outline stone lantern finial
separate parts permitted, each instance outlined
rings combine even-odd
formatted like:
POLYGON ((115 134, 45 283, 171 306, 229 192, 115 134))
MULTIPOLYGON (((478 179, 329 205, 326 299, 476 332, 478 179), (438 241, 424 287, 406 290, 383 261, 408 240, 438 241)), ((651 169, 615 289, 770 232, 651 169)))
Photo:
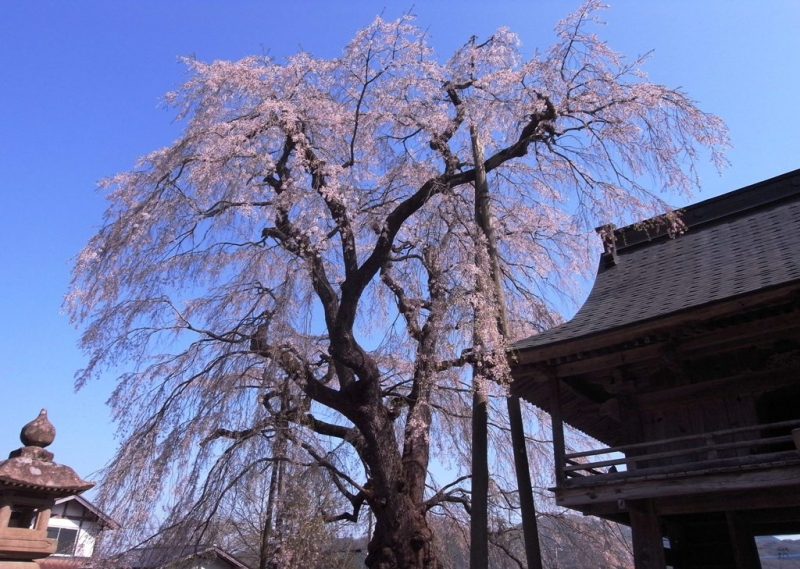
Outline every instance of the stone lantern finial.
POLYGON ((43 408, 35 419, 26 424, 21 430, 20 435, 20 439, 24 446, 10 453, 8 458, 25 457, 51 462, 54 457, 53 453, 43 448, 48 446, 54 441, 56 432, 55 428, 48 419, 46 409, 43 408))
POLYGON ((47 414, 47 410, 43 408, 40 412, 37 418, 25 425, 20 432, 20 439, 23 445, 43 448, 49 446, 54 440, 56 432, 55 428, 48 419, 47 414))

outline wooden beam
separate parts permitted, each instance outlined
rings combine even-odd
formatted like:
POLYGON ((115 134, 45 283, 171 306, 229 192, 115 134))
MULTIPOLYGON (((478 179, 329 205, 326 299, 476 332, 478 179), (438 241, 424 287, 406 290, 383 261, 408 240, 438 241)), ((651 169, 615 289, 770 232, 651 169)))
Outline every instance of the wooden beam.
POLYGON ((686 401, 696 401, 702 399, 718 398, 727 394, 758 394, 796 383, 796 367, 790 365, 783 368, 778 368, 755 372, 751 371, 719 379, 684 385, 662 390, 639 394, 638 399, 642 410, 664 409, 676 406, 686 405, 686 401))
MULTIPOLYGON (((755 535, 773 535, 781 533, 800 534, 800 487, 790 488, 776 488, 669 497, 653 500, 654 508, 659 515, 668 517, 676 515, 694 514, 726 510, 745 512, 755 535), (772 526, 791 527, 791 531, 785 532, 772 531, 772 526)), ((585 506, 579 509, 583 514, 599 516, 620 521, 620 513, 626 514, 620 510, 618 502, 603 502, 585 506)), ((622 520, 626 525, 628 520, 622 520)))
POLYGON ((607 370, 640 362, 648 362, 658 358, 663 350, 663 344, 659 343, 645 344, 627 349, 597 356, 591 356, 560 364, 557 368, 559 377, 568 377, 592 372, 596 373, 601 370, 607 370))
MULTIPOLYGON (((788 492, 797 492, 800 488, 800 466, 796 464, 790 466, 752 469, 732 469, 722 472, 707 472, 701 471, 684 474, 665 475, 633 480, 628 479, 606 484, 584 485, 574 488, 556 487, 556 502, 559 506, 580 509, 586 506, 606 502, 614 504, 620 499, 631 500, 689 496, 693 495, 713 501, 715 493, 736 492, 759 489, 784 488, 788 492)), ((728 508, 723 502, 713 509, 722 511, 728 508)))
MULTIPOLYGON (((581 453, 570 453, 563 458, 574 460, 566 471, 581 471, 622 464, 627 464, 631 472, 618 474, 617 478, 640 476, 679 474, 688 474, 692 471, 705 471, 730 467, 754 468, 773 463, 797 463, 798 456, 796 450, 756 454, 748 454, 756 451, 761 447, 778 443, 793 443, 794 439, 792 435, 777 436, 737 441, 732 443, 714 444, 710 434, 705 438, 701 435, 697 436, 679 437, 648 443, 598 449, 581 453), (633 450, 657 447, 667 448, 674 441, 700 443, 679 450, 633 454, 633 450), (640 467, 633 473, 635 463, 677 457, 684 457, 680 462, 674 461, 669 465, 654 467, 640 467), (576 458, 611 454, 619 452, 628 455, 621 458, 599 460, 575 461, 576 458), (737 451, 743 455, 727 458, 716 458, 718 451, 737 451), (708 456, 713 453, 715 458, 699 459, 694 457, 700 454, 708 456)), ((749 429, 730 429, 748 434, 749 429)), ((612 479, 607 477, 604 481, 612 479)))
MULTIPOLYGON (((762 316, 743 322, 738 322, 694 336, 679 344, 681 353, 699 352, 706 353, 722 346, 725 349, 756 344, 770 344, 776 339, 783 339, 796 335, 797 331, 797 304, 790 310, 775 314, 766 313, 762 316)), ((732 313, 731 316, 735 317, 738 313, 732 313)))
POLYGON ((538 526, 530 469, 524 434, 524 428, 520 403, 520 398, 510 395, 507 399, 510 427, 512 431, 512 441, 518 490, 520 498, 520 513, 522 518, 523 534, 527 561, 529 569, 542 569, 543 565, 538 526))

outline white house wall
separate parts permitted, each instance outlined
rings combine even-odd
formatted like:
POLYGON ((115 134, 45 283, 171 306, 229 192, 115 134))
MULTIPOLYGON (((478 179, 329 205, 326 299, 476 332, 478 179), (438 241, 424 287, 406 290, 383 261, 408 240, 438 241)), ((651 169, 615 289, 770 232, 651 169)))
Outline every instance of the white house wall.
POLYGON ((81 557, 91 557, 95 547, 97 528, 94 522, 60 518, 51 518, 47 526, 50 528, 62 528, 78 530, 76 549, 74 555, 81 557))
POLYGON ((55 505, 52 510, 52 515, 58 515, 62 517, 79 518, 87 517, 87 514, 92 517, 92 514, 87 512, 85 508, 78 502, 74 500, 71 500, 55 505))
POLYGON ((231 565, 228 562, 221 559, 215 559, 212 563, 204 565, 201 569, 231 569, 231 565))
POLYGON ((78 530, 76 547, 74 555, 81 557, 92 557, 98 532, 98 525, 95 515, 89 511, 76 501, 71 500, 55 505, 52 510, 48 528, 62 528, 78 530))

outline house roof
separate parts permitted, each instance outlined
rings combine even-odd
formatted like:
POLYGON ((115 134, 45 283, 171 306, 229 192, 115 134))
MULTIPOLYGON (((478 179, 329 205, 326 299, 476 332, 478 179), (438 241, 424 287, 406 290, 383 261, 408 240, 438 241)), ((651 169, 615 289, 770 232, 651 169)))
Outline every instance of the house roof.
POLYGON ((600 337, 614 331, 751 293, 800 281, 800 169, 687 207, 680 216, 686 228, 683 234, 671 239, 663 226, 659 227, 655 219, 614 230, 613 239, 601 259, 595 283, 587 300, 572 320, 544 332, 519 341, 512 345, 529 362, 546 357, 547 348, 573 343, 577 340, 600 337))
POLYGON ((53 556, 37 560, 38 565, 42 569, 86 569, 91 567, 91 562, 88 558, 80 557, 61 557, 53 556))
POLYGON ((249 569, 251 568, 216 545, 189 545, 181 547, 163 546, 147 547, 130 550, 123 557, 123 566, 138 569, 154 569, 167 566, 178 561, 201 557, 211 557, 225 560, 236 569, 249 569))
POLYGON ((121 525, 93 504, 80 495, 73 495, 54 500, 56 504, 61 504, 73 501, 80 505, 96 517, 102 526, 109 529, 120 529, 121 525))

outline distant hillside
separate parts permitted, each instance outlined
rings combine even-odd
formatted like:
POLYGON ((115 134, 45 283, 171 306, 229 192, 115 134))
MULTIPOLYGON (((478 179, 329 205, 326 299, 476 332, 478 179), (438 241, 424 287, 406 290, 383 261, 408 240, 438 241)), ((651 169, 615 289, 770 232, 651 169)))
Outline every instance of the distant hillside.
POLYGON ((800 569, 800 540, 780 540, 774 537, 759 537, 756 539, 762 565, 762 569, 792 569, 796 568, 800 569))
MULTIPOLYGON (((540 537, 545 567, 552 569, 586 569, 598 567, 605 569, 633 569, 630 528, 602 521, 596 518, 565 514, 560 516, 543 516, 539 518, 540 537)), ((764 536, 756 539, 763 569, 800 569, 800 539, 793 540, 764 536)), ((444 531, 446 554, 441 557, 447 569, 459 569, 467 566, 469 557, 467 541, 464 536, 455 536, 450 532, 444 531)), ((522 537, 520 528, 512 528, 503 541, 512 553, 522 554, 522 537)), ((493 548, 490 566, 494 569, 518 569, 518 565, 502 555, 499 549, 493 548)))
MULTIPOLYGON (((599 567, 606 569, 633 569, 630 534, 629 527, 604 522, 596 518, 565 514, 557 516, 544 515, 539 518, 540 541, 545 565, 548 569, 592 569, 599 567)), ((446 569, 462 569, 469 565, 468 529, 451 520, 435 519, 431 522, 436 532, 440 558, 446 569)), ((781 540, 770 536, 756 539, 763 569, 800 569, 800 540, 781 540)), ((335 549, 339 556, 336 566, 345 569, 357 569, 364 566, 367 542, 365 538, 351 539, 344 538, 335 541, 335 549)), ((523 548, 521 528, 515 527, 506 531, 500 541, 504 549, 521 559, 523 548)), ((519 565, 507 557, 499 547, 491 547, 490 564, 491 569, 519 569, 519 565)))
MULTIPOLYGON (((628 528, 594 518, 568 514, 540 516, 538 520, 541 546, 544 564, 549 569, 584 569, 600 567, 604 569, 632 569, 633 565, 630 544, 630 532, 628 528)), ((468 529, 446 519, 434 519, 432 524, 436 533, 440 559, 446 569, 461 569, 469 565, 468 529)), ((508 553, 520 559, 524 558, 522 532, 519 527, 510 527, 500 535, 495 535, 492 541, 498 544, 490 546, 490 568, 495 569, 519 569, 520 565, 510 558, 508 553)))

